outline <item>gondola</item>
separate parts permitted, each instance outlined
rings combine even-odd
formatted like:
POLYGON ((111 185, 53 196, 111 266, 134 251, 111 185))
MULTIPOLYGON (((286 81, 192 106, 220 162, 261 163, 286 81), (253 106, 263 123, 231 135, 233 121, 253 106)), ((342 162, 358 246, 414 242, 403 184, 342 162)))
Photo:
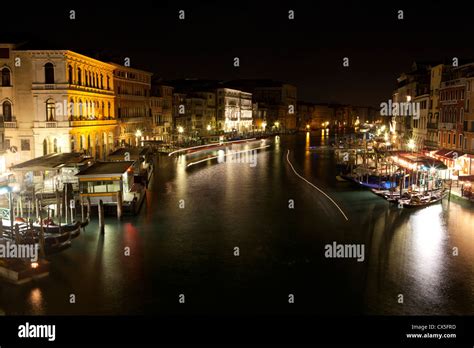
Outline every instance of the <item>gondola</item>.
POLYGON ((406 208, 415 208, 422 207, 437 203, 447 196, 447 192, 443 189, 442 191, 432 192, 428 194, 420 195, 413 195, 407 198, 398 199, 398 204, 406 208))

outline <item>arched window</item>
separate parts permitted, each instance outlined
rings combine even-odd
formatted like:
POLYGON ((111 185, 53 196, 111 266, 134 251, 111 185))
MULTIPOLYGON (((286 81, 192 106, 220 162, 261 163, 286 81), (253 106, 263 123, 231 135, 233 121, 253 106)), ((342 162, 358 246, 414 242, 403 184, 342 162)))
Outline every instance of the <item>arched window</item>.
POLYGON ((102 100, 101 107, 101 116, 105 118, 105 105, 103 101, 102 100))
POLYGON ((83 115, 83 111, 84 111, 83 109, 84 107, 81 99, 79 99, 78 104, 78 110, 79 118, 82 119, 83 115))
POLYGON ((5 122, 11 122, 12 120, 12 112, 11 103, 8 101, 4 101, 2 105, 2 112, 4 119, 5 122))
POLYGON ((49 99, 46 103, 46 121, 49 122, 55 121, 55 103, 53 100, 49 99))
POLYGON ((68 78, 69 84, 73 84, 73 69, 71 65, 69 65, 68 68, 68 78))
POLYGON ((110 78, 111 77, 107 76, 107 90, 110 90, 110 78))
POLYGON ((43 154, 44 156, 48 154, 48 144, 46 139, 44 139, 43 144, 43 154))
POLYGON ((91 138, 89 133, 87 140, 87 148, 90 149, 91 147, 91 138))
POLYGON ((80 147, 81 152, 84 148, 84 136, 82 135, 81 134, 79 138, 80 144, 79 143, 80 147))
POLYGON ((1 73, 2 77, 2 82, 1 86, 11 86, 10 70, 9 69, 5 67, 6 68, 3 68, 1 73))
POLYGON ((85 71, 85 86, 89 86, 89 75, 87 71, 85 71))
POLYGON ((76 118, 76 113, 74 100, 75 99, 71 98, 69 104, 69 119, 72 120, 76 118))
POLYGON ((100 74, 100 88, 103 89, 104 88, 103 83, 103 76, 104 75, 100 74))
POLYGON ((45 73, 45 84, 54 84, 55 82, 54 71, 54 67, 52 63, 47 63, 44 65, 45 73))
POLYGON ((71 152, 75 152, 75 140, 74 136, 71 136, 71 142, 70 140, 71 144, 71 152))
POLYGON ((107 114, 110 119, 112 117, 111 110, 111 104, 112 103, 108 102, 108 113, 107 114))
POLYGON ((78 85, 82 85, 82 71, 78 66, 77 71, 77 83, 78 85))
POLYGON ((56 137, 55 139, 54 137, 53 146, 53 152, 56 153, 58 152, 57 141, 56 137))

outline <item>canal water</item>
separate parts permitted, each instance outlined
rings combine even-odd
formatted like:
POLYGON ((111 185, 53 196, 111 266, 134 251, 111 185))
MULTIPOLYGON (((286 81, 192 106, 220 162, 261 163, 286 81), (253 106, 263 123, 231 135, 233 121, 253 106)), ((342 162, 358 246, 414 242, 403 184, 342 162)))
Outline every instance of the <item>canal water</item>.
POLYGON ((119 223, 116 218, 108 218, 104 236, 99 236, 97 224, 94 220, 68 250, 50 257, 52 275, 21 287, 0 283, 0 308, 8 315, 28 314, 47 315, 103 314, 107 315, 150 314, 378 314, 386 315, 417 314, 474 314, 474 213, 473 208, 454 200, 417 210, 399 209, 370 192, 336 180, 333 154, 328 145, 332 140, 325 131, 279 137, 269 148, 259 150, 256 164, 211 160, 187 168, 185 160, 165 156, 158 158, 154 180, 148 191, 146 201, 139 216, 125 218, 119 223), (351 258, 325 258, 325 245, 334 243, 363 244, 365 253, 363 263, 351 258), (324 191, 341 208, 348 220, 328 198, 302 178, 324 191), (294 295, 294 304, 288 304, 289 294, 294 295))

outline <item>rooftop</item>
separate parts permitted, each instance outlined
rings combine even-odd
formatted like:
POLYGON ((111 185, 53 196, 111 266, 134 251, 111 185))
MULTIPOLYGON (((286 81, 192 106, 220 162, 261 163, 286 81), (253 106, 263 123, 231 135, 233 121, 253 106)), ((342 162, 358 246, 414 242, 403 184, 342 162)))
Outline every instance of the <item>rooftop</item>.
POLYGON ((97 162, 75 175, 81 177, 104 176, 121 175, 127 171, 133 165, 134 161, 117 161, 113 162, 97 162))
POLYGON ((73 165, 78 165, 85 164, 91 158, 81 153, 54 153, 32 159, 18 164, 13 166, 11 170, 24 171, 36 171, 57 169, 64 166, 73 165))

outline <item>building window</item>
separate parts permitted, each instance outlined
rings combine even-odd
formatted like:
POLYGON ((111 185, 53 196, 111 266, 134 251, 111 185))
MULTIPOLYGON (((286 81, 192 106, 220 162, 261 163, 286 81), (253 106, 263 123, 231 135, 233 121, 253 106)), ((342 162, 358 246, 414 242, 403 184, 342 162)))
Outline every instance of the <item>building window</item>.
POLYGON ((45 84, 54 84, 55 77, 54 76, 54 67, 52 63, 47 63, 44 65, 45 73, 45 84))
POLYGON ((103 89, 104 88, 103 83, 103 76, 104 75, 100 74, 100 88, 103 89))
POLYGON ((80 68, 78 66, 77 71, 77 81, 78 85, 82 85, 82 72, 80 68))
POLYGON ((55 138, 53 142, 53 152, 56 153, 58 152, 57 139, 55 138))
POLYGON ((6 122, 11 122, 12 120, 12 112, 11 103, 8 101, 4 101, 2 105, 3 115, 5 123, 6 122))
POLYGON ((44 139, 43 144, 43 156, 47 155, 48 153, 48 144, 46 139, 44 139))
POLYGON ((5 139, 4 141, 5 149, 10 149, 11 145, 10 143, 10 139, 5 139))
POLYGON ((21 151, 30 151, 30 140, 28 139, 21 139, 21 151))
POLYGON ((81 99, 79 99, 78 104, 78 111, 79 119, 82 119, 83 115, 83 109, 84 107, 81 99))
POLYGON ((11 86, 10 70, 6 67, 2 69, 2 86, 11 86))
POLYGON ((110 119, 112 117, 111 110, 111 105, 109 101, 108 104, 108 114, 107 114, 110 119))
POLYGON ((107 76, 107 90, 110 90, 110 78, 111 77, 107 76))
POLYGON ((47 122, 51 122, 55 121, 55 103, 51 99, 46 102, 46 120, 47 122))
POLYGON ((71 152, 75 152, 75 140, 74 136, 71 136, 71 142, 70 140, 71 144, 71 152))
POLYGON ((451 133, 448 133, 448 146, 451 142, 451 133))
POLYGON ((462 146, 462 139, 463 135, 461 134, 459 134, 459 146, 463 147, 462 146))
POLYGON ((73 84, 73 69, 71 65, 69 65, 68 68, 68 78, 69 84, 73 84))

